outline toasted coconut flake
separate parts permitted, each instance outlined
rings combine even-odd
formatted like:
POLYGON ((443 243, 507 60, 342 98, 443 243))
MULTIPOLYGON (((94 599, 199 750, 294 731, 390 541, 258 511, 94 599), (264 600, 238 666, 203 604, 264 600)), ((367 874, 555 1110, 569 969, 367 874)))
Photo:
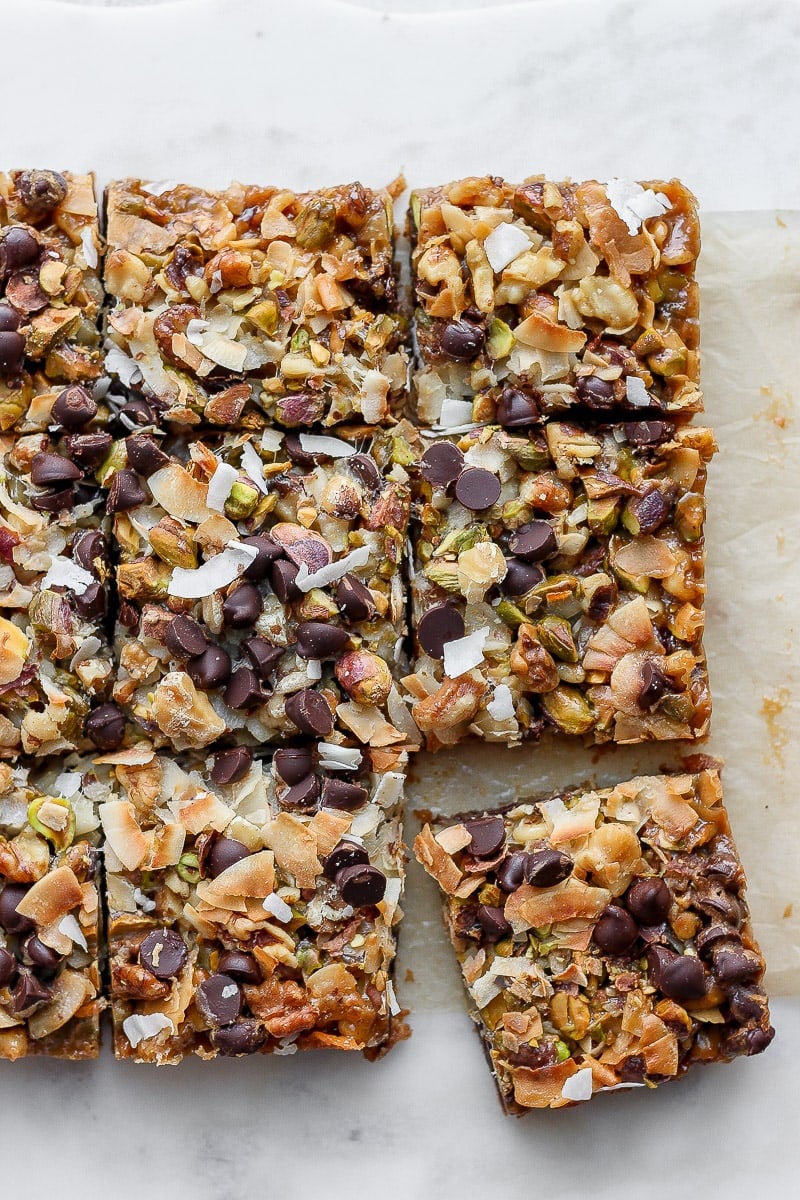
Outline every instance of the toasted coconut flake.
POLYGON ((587 334, 580 330, 572 330, 567 326, 551 321, 540 312, 534 311, 519 324, 513 331, 517 341, 536 350, 562 354, 579 353, 586 343, 587 334))
POLYGON ((662 539, 652 535, 646 535, 637 538, 619 548, 613 558, 614 565, 630 575, 661 579, 669 577, 675 570, 677 563, 675 556, 669 545, 662 539))
POLYGON ((524 1067, 516 1067, 512 1072, 515 1101, 523 1107, 534 1108, 560 1107, 563 1103, 562 1092, 568 1078, 577 1073, 577 1066, 571 1058, 562 1062, 535 1069, 524 1067))
POLYGON ((50 872, 35 883, 23 897, 17 906, 16 911, 41 926, 50 926, 82 903, 83 894, 80 883, 72 870, 66 866, 61 866, 50 872))
POLYGON ((310 573, 306 564, 301 562, 295 581, 297 587, 303 592, 308 592, 315 588, 322 588, 333 582, 338 580, 348 573, 366 565, 369 561, 370 552, 368 547, 362 545, 339 559, 310 573))
POLYGON ((380 710, 376 706, 361 704, 353 701, 338 705, 336 712, 337 719, 341 725, 348 729, 362 742, 375 748, 388 746, 405 741, 405 735, 384 719, 380 710))
POLYGON ((444 674, 452 679, 464 674, 481 664, 484 660, 484 647, 490 635, 489 627, 483 627, 463 637, 445 643, 443 656, 444 674))
POLYGON ((335 437, 324 435, 313 435, 301 433, 300 438, 301 449, 310 455, 317 454, 336 459, 353 456, 356 452, 356 448, 350 443, 335 437))
POLYGON ((46 590, 51 587, 63 587, 77 595, 83 595, 87 589, 94 581, 93 575, 73 560, 62 556, 55 556, 40 585, 42 591, 46 590))
POLYGON ((142 863, 149 849, 148 839, 137 823, 134 806, 130 801, 118 800, 111 800, 100 805, 99 810, 100 819, 107 842, 116 856, 127 870, 136 870, 142 863))
POLYGON ((593 1089, 593 1074, 591 1068, 587 1067, 579 1070, 564 1081, 561 1092, 562 1099, 573 1101, 586 1101, 592 1099, 593 1089))
POLYGON ((209 791, 199 790, 192 795, 179 797, 168 802, 168 806, 178 822, 191 834, 196 835, 207 828, 221 833, 227 828, 234 816, 234 812, 215 795, 209 791))
POLYGON ((136 767, 147 765, 152 762, 155 756, 154 748, 148 743, 144 741, 133 747, 95 758, 93 762, 100 765, 115 765, 136 767))
POLYGON ((231 896, 263 899, 274 890, 275 880, 275 857, 271 850, 262 850, 238 861, 223 871, 208 884, 207 892, 210 897, 220 897, 231 896))
POLYGON ((142 864, 143 869, 150 870, 162 870, 167 867, 177 865, 184 850, 186 832, 183 826, 177 823, 167 822, 147 832, 146 836, 148 840, 148 851, 142 864))
POLYGON ((178 519, 198 524, 210 515, 207 499, 207 485, 196 479, 180 464, 171 463, 152 474, 146 481, 155 500, 170 515, 178 519))
POLYGON ((524 251, 531 249, 531 241, 528 235, 519 226, 505 222, 496 227, 485 240, 483 246, 485 252, 494 273, 498 274, 524 251))
POLYGON ((90 982, 85 976, 75 971, 65 969, 58 974, 52 983, 53 995, 50 1001, 31 1015, 28 1020, 28 1027, 31 1037, 38 1040, 49 1035, 62 1028, 72 1018, 94 991, 90 982))
POLYGON ((475 1003, 480 1011, 485 1008, 506 989, 501 979, 491 975, 485 974, 477 979, 470 987, 470 992, 475 1003))
POLYGON ((229 464, 221 462, 216 468, 208 484, 206 504, 208 508, 220 512, 224 512, 225 504, 229 497, 232 489, 238 478, 239 473, 236 468, 229 464))
POLYGON ((317 853, 317 841, 313 830, 289 813, 280 813, 275 819, 264 827, 263 832, 264 841, 274 852, 276 861, 281 871, 294 877, 299 888, 313 887, 322 868, 317 853))
POLYGON ((671 841, 677 843, 691 831, 700 819, 692 806, 681 799, 667 784, 650 806, 650 815, 657 825, 667 833, 671 841))
POLYGON ((325 857, 349 831, 353 819, 351 814, 343 813, 333 809, 321 808, 314 815, 309 824, 309 829, 313 832, 317 845, 317 851, 320 856, 325 857))
POLYGON ((435 838, 430 825, 426 824, 414 840, 414 852, 419 862, 447 894, 454 894, 462 878, 462 873, 453 860, 450 854, 445 851, 435 838))
POLYGON ((84 951, 88 950, 87 940, 75 916, 70 913, 62 918, 58 924, 58 928, 59 932, 81 947, 84 951))
POLYGON ((224 550, 195 569, 190 569, 177 567, 173 570, 168 590, 171 596, 191 599, 204 598, 229 585, 252 563, 257 555, 256 547, 230 541, 224 550))
POLYGON ((538 928, 564 921, 582 920, 595 921, 610 901, 612 895, 607 889, 591 887, 574 877, 555 887, 540 889, 524 884, 508 897, 505 906, 505 916, 516 934, 528 928, 538 928))
POLYGON ((539 804, 540 810, 554 826, 550 836, 551 844, 555 847, 586 836, 594 830, 600 807, 600 795, 591 792, 581 796, 571 807, 567 808, 563 801, 558 797, 539 804))
POLYGON ((126 1018, 122 1024, 123 1031, 131 1046, 135 1049, 142 1042, 150 1039, 167 1030, 172 1036, 175 1032, 175 1027, 170 1019, 162 1013, 157 1012, 148 1014, 134 1014, 126 1018))
POLYGON ((448 855, 454 855, 471 843, 472 836, 463 824, 456 824, 440 831, 436 836, 436 841, 448 855))

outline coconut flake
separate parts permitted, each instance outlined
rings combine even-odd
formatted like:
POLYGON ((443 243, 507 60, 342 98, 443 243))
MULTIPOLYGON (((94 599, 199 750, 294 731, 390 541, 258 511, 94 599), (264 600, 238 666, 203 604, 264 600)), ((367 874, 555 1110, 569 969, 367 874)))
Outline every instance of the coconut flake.
POLYGON ((388 1008, 391 1015, 396 1016, 402 1011, 397 999, 393 984, 391 980, 387 980, 385 992, 388 1008))
POLYGON ((109 342, 106 347, 105 354, 105 369, 111 374, 115 375, 125 386, 130 387, 142 381, 142 374, 138 364, 121 350, 115 343, 109 342))
POLYGON ((590 1068, 583 1068, 567 1078, 562 1087, 561 1095, 563 1099, 575 1101, 586 1101, 591 1099, 593 1090, 593 1076, 590 1068))
POLYGON ((169 1030, 174 1035, 175 1029, 172 1021, 162 1013, 153 1013, 151 1014, 134 1014, 126 1018, 122 1023, 123 1030, 131 1046, 135 1048, 141 1041, 150 1039, 165 1030, 169 1030))
POLYGON ((138 887, 133 890, 133 898, 138 908, 147 913, 154 911, 156 907, 156 903, 142 892, 138 887))
POLYGON ((652 405, 652 400, 641 377, 630 375, 626 377, 626 396, 628 403, 635 407, 648 407, 652 405))
POLYGON ((55 791, 62 798, 68 799, 75 795, 81 788, 82 780, 82 775, 77 772, 63 772, 56 777, 54 785, 55 791))
POLYGON ((355 454, 356 450, 350 443, 338 438, 322 435, 312 435, 300 433, 300 441, 301 449, 308 454, 318 454, 333 458, 342 458, 349 457, 355 454))
POLYGON ((613 209, 626 224, 630 235, 635 235, 640 231, 643 221, 655 216, 659 216, 671 209, 671 201, 662 193, 657 193, 650 189, 646 189, 633 180, 613 178, 606 185, 606 195, 613 209))
POLYGON ((504 990, 503 984, 496 978, 486 973, 477 979, 471 986, 470 990, 473 998, 478 1008, 483 1009, 504 990))
POLYGON ((189 321, 187 326, 185 335, 190 344, 202 350, 203 340, 203 335, 210 328, 209 321, 202 319, 194 318, 189 321))
POLYGON ((88 267, 92 269, 96 268, 98 264, 98 253, 92 237, 92 232, 90 227, 85 227, 81 233, 81 242, 84 258, 88 267))
POLYGON ((266 429, 262 432, 261 439, 261 446, 264 451, 268 453, 278 453, 283 442, 284 436, 283 432, 272 429, 266 429))
POLYGON ((143 183, 140 185, 142 190, 150 194, 158 196, 177 189, 180 185, 177 181, 171 180, 165 180, 161 181, 156 181, 149 183, 143 183))
POLYGON ((483 650, 490 633, 489 627, 484 627, 464 637, 445 643, 443 658, 445 675, 451 678, 455 678, 477 666, 484 660, 483 650))
POLYGON ((320 757, 319 765, 326 769, 352 771, 357 770, 362 761, 362 754, 359 749, 347 747, 321 741, 318 745, 318 752, 320 757))
POLYGON ((320 680, 322 676, 322 665, 321 660, 315 659, 308 659, 306 663, 306 674, 309 680, 314 681, 320 680))
POLYGON ((439 429, 453 431, 467 423, 471 422, 473 410, 472 401, 462 401, 446 395, 442 403, 438 426, 439 429))
POLYGON ((67 937, 75 944, 79 945, 84 951, 88 951, 88 945, 84 934, 76 918, 73 914, 68 914, 62 918, 57 927, 59 931, 67 937))
POLYGON ((227 463, 220 463, 215 470, 209 482, 206 502, 208 508, 224 513, 225 504, 238 477, 238 470, 227 463))
POLYGON ((70 670, 74 671, 77 665, 93 657, 101 647, 102 643, 98 637, 94 636, 90 636, 85 639, 73 656, 70 662, 70 670))
POLYGON ((390 382, 387 377, 377 370, 367 370, 361 388, 361 407, 364 420, 371 424, 378 424, 387 414, 387 398, 390 382))
POLYGON ((524 251, 530 249, 531 245, 530 238, 522 229, 511 223, 506 222, 497 226, 484 241, 484 249, 493 271, 499 273, 524 251))
POLYGON ((488 712, 495 721, 502 721, 515 717, 515 712, 511 690, 506 684, 500 684, 495 687, 493 698, 486 706, 488 712))
POLYGON ((263 462, 250 442, 246 442, 242 448, 242 465, 247 475, 262 494, 267 494, 268 490, 264 477, 263 462))
POLYGON ((231 541, 222 552, 195 569, 190 569, 177 567, 173 569, 168 589, 170 595, 181 598, 194 599, 203 598, 211 595, 216 591, 229 585, 257 558, 257 551, 255 547, 231 541))
POLYGON ((42 591, 53 586, 64 587, 78 595, 83 595, 87 589, 94 581, 92 574, 71 559, 61 556, 56 556, 52 559, 50 567, 43 579, 40 586, 42 591))
POLYGON ((274 893, 270 893, 263 901, 262 906, 265 911, 269 913, 282 923, 286 923, 290 921, 293 915, 291 907, 280 897, 274 893))
POLYGON ((314 572, 310 573, 306 564, 302 562, 295 580, 296 586, 303 592, 308 592, 316 587, 323 587, 338 580, 351 571, 368 563, 370 555, 369 547, 363 546, 357 548, 338 560, 324 566, 314 572))

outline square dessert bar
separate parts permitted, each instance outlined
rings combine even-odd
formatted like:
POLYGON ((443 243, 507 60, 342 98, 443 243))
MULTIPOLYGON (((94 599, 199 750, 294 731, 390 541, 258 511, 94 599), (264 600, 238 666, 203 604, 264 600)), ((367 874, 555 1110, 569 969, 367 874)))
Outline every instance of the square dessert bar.
POLYGON ((422 422, 452 429, 472 419, 518 428, 578 407, 618 418, 627 411, 682 418, 703 409, 698 380, 698 294, 694 271, 701 243, 695 199, 678 180, 640 184, 627 180, 558 184, 535 177, 516 187, 496 177, 480 177, 412 193, 409 219, 418 353, 416 384, 418 416, 422 422))
POLYGON ((271 761, 255 761, 246 746, 221 751, 207 761, 156 755, 144 745, 98 760, 99 787, 106 792, 99 809, 105 837, 111 999, 116 1057, 158 1064, 174 1063, 193 1053, 204 1058, 274 1052, 286 1054, 313 1047, 358 1050, 376 1058, 407 1033, 390 981, 404 872, 401 820, 405 752, 393 749, 359 751, 328 741, 277 750, 271 761))
POLYGON ((373 191, 357 183, 307 193, 235 184, 221 193, 171 183, 149 184, 130 179, 112 183, 107 192, 108 246, 104 284, 116 304, 109 315, 107 368, 127 385, 145 390, 154 420, 181 425, 256 426, 265 416, 283 426, 303 428, 364 420, 375 425, 386 421, 403 406, 407 372, 406 321, 398 309, 393 249, 394 239, 392 196, 388 190, 373 191))
POLYGON ((478 1025, 505 1110, 516 1115, 530 1108, 557 1108, 621 1086, 654 1086, 684 1073, 692 1064, 723 1061, 764 1051, 773 1037, 762 979, 765 967, 750 927, 743 870, 731 837, 717 770, 705 769, 694 775, 643 777, 607 789, 571 791, 542 802, 521 802, 506 810, 425 826, 415 842, 416 856, 443 889, 445 921, 468 990, 471 1015, 478 1025))
POLYGON ((84 788, 86 764, 73 758, 65 771, 60 765, 34 775, 25 768, 0 762, 0 1059, 16 1059, 37 1054, 72 1059, 95 1058, 99 1050, 99 1014, 103 1005, 98 954, 99 899, 97 885, 97 831, 100 823, 90 794, 84 788))
POLYGON ((539 429, 507 431, 495 425, 476 428, 458 438, 429 442, 419 458, 413 535, 412 620, 416 655, 413 673, 402 682, 413 698, 412 715, 431 750, 471 735, 512 745, 548 730, 619 743, 701 737, 708 726, 711 705, 702 643, 705 552, 703 534, 705 471, 716 447, 710 430, 656 419, 605 426, 551 421, 539 429))
POLYGON ((160 443, 150 434, 135 433, 116 443, 109 495, 119 559, 117 577, 120 605, 117 636, 118 670, 114 699, 145 736, 178 750, 199 749, 223 739, 254 743, 282 741, 291 736, 340 737, 377 748, 398 744, 417 734, 394 680, 403 674, 402 640, 405 629, 405 603, 401 572, 410 502, 408 475, 394 452, 397 444, 404 455, 409 442, 393 433, 362 427, 335 437, 264 430, 160 443))
POLYGON ((92 176, 41 170, 0 173, 0 432, 20 427, 39 394, 55 385, 84 384, 99 380, 103 373, 98 322, 104 295, 98 273, 100 248, 97 207, 92 176))

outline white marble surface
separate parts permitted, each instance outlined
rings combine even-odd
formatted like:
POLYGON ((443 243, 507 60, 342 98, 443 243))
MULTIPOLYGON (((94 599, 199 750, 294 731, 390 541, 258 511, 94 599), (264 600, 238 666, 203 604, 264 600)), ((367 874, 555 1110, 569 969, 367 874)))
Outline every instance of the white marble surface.
MULTIPOLYGON (((31 163, 96 168, 101 181, 119 172, 224 183, 232 176, 307 185, 357 176, 381 184, 401 169, 417 184, 479 171, 639 177, 679 174, 696 189, 706 210, 800 208, 800 180, 794 152, 800 120, 800 5, 769 0, 673 0, 670 6, 629 0, 540 0, 455 14, 432 9, 468 7, 468 0, 303 0, 181 0, 108 6, 76 0, 2 0, 4 94, 25 97, 24 119, 4 121, 0 143, 2 166, 31 163), (36 37, 35 79, 29 57, 7 51, 36 37)), ((414 1009, 412 1038, 378 1064, 329 1055, 186 1065, 159 1073, 103 1058, 98 1064, 0 1063, 0 1197, 56 1192, 67 1200, 170 1195, 170 1200, 240 1200, 251 1195, 339 1200, 358 1192, 422 1200, 543 1193, 551 1200, 585 1195, 610 1200, 641 1190, 654 1200, 703 1194, 733 1200, 794 1194, 800 1163, 795 1055, 800 1051, 800 1000, 789 994, 774 1003, 778 1042, 763 1058, 707 1070, 654 1094, 623 1093, 568 1112, 536 1114, 520 1122, 502 1119, 438 924, 418 888, 409 909, 404 960, 418 980, 397 988, 414 1009), (435 942, 440 955, 426 959, 420 953, 435 942)), ((790 368, 775 381, 766 364, 743 380, 740 391, 714 393, 711 416, 725 431, 729 453, 746 461, 752 428, 790 473, 799 448, 790 368), (724 408, 751 400, 760 380, 774 385, 790 421, 780 435, 771 424, 747 426, 724 408)), ((769 336, 754 337, 747 320, 748 297, 765 285, 763 269, 743 270, 730 239, 719 242, 706 326, 711 378, 721 382, 727 323, 766 358, 778 328, 783 339, 797 313, 797 282, 788 281, 769 336), (727 307, 712 290, 728 278, 732 289, 727 307)), ((736 751, 741 769, 731 793, 741 830, 765 843, 758 826, 775 786, 789 795, 795 778, 791 719, 783 766, 767 765, 769 785, 758 790, 770 745, 751 747, 751 773, 732 732, 744 698, 730 682, 718 696, 724 722, 715 736, 736 751)), ((798 822, 789 816, 772 838, 781 890, 756 887, 754 900, 767 925, 779 896, 800 910, 791 854, 798 822)), ((767 526, 721 512, 735 498, 718 488, 719 521, 745 568, 767 526)), ((718 657, 736 644, 735 581, 715 601, 718 657)), ((770 610, 770 644, 796 644, 792 614, 787 606, 770 610)), ((750 478, 747 504, 769 478, 761 455, 762 475, 750 478)), ((539 769, 532 756, 515 758, 516 775, 539 769)), ((786 513, 788 545, 800 525, 791 503, 786 513)), ((568 767, 578 777, 595 769, 577 757, 568 767)), ((413 799, 423 804, 431 787, 422 776, 413 799)), ((477 771, 463 790, 479 787, 477 771)), ((607 755, 598 770, 615 770, 607 755)))

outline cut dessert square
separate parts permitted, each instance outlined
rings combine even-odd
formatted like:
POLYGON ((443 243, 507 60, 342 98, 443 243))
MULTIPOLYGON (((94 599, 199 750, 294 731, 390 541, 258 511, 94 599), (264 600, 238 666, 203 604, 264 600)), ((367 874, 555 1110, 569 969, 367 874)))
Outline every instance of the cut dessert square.
POLYGON ((97 886, 97 833, 99 822, 86 773, 90 765, 74 758, 33 775, 26 768, 0 762, 0 1059, 16 1059, 37 1054, 77 1060, 97 1056, 99 1049, 99 1014, 103 1005, 98 953, 99 900, 97 886))
POLYGON ((178 750, 197 749, 223 739, 263 743, 295 736, 341 736, 378 748, 401 743, 417 734, 393 679, 401 674, 405 608, 401 572, 410 500, 407 474, 394 450, 409 445, 396 430, 346 429, 337 437, 264 431, 160 444, 149 434, 132 434, 113 449, 118 468, 110 481, 109 501, 119 559, 117 578, 120 600, 116 701, 149 738, 178 750))
POLYGON ((176 1062, 192 1052, 206 1058, 319 1047, 362 1051, 375 1058, 407 1034, 391 981, 404 871, 401 821, 405 752, 393 749, 360 751, 327 741, 276 750, 272 761, 255 761, 247 747, 233 747, 205 760, 156 755, 144 745, 98 759, 99 785, 106 797, 99 809, 104 832, 114 1041, 116 1057, 161 1064, 176 1062))
POLYGON ((98 321, 104 295, 98 272, 100 246, 93 176, 41 170, 0 173, 0 432, 23 426, 40 393, 55 385, 91 384, 103 375, 98 321))
POLYGON ((138 424, 149 405, 151 420, 162 423, 258 428, 265 416, 285 427, 305 427, 363 421, 375 425, 391 419, 403 405, 408 362, 404 346, 407 321, 399 312, 393 254, 394 234, 391 190, 371 190, 358 183, 306 193, 236 184, 219 193, 170 182, 151 184, 131 179, 113 182, 107 191, 108 247, 104 283, 117 304, 108 317, 108 368, 128 386, 145 389, 148 403, 136 398, 138 424))
POLYGON ((541 802, 522 801, 507 809, 426 825, 415 841, 415 855, 444 891, 445 920, 469 994, 471 1015, 478 1024, 506 1112, 519 1114, 530 1108, 557 1108, 621 1086, 653 1086, 684 1073, 692 1064, 722 1061, 763 1051, 774 1037, 762 982, 764 964, 752 933, 745 896, 745 876, 732 839, 717 770, 704 768, 696 774, 644 777, 601 790, 576 789, 541 802))
POLYGON ((694 273, 701 242, 695 199, 679 181, 638 183, 628 180, 556 184, 535 176, 517 187, 496 177, 477 177, 412 193, 409 218, 418 352, 416 397, 419 420, 448 430, 475 419, 518 429, 578 407, 624 420, 626 412, 682 418, 702 409, 699 376, 698 296, 694 273))
POLYGON ((709 429, 676 425, 660 418, 606 426, 549 421, 543 428, 510 432, 496 426, 477 427, 459 437, 431 442, 418 455, 413 543, 412 618, 416 656, 413 673, 402 682, 414 700, 411 712, 430 749, 454 743, 471 733, 488 740, 514 744, 548 730, 619 743, 701 737, 707 729, 711 707, 702 641, 705 555, 703 529, 706 468, 716 447, 709 429))

